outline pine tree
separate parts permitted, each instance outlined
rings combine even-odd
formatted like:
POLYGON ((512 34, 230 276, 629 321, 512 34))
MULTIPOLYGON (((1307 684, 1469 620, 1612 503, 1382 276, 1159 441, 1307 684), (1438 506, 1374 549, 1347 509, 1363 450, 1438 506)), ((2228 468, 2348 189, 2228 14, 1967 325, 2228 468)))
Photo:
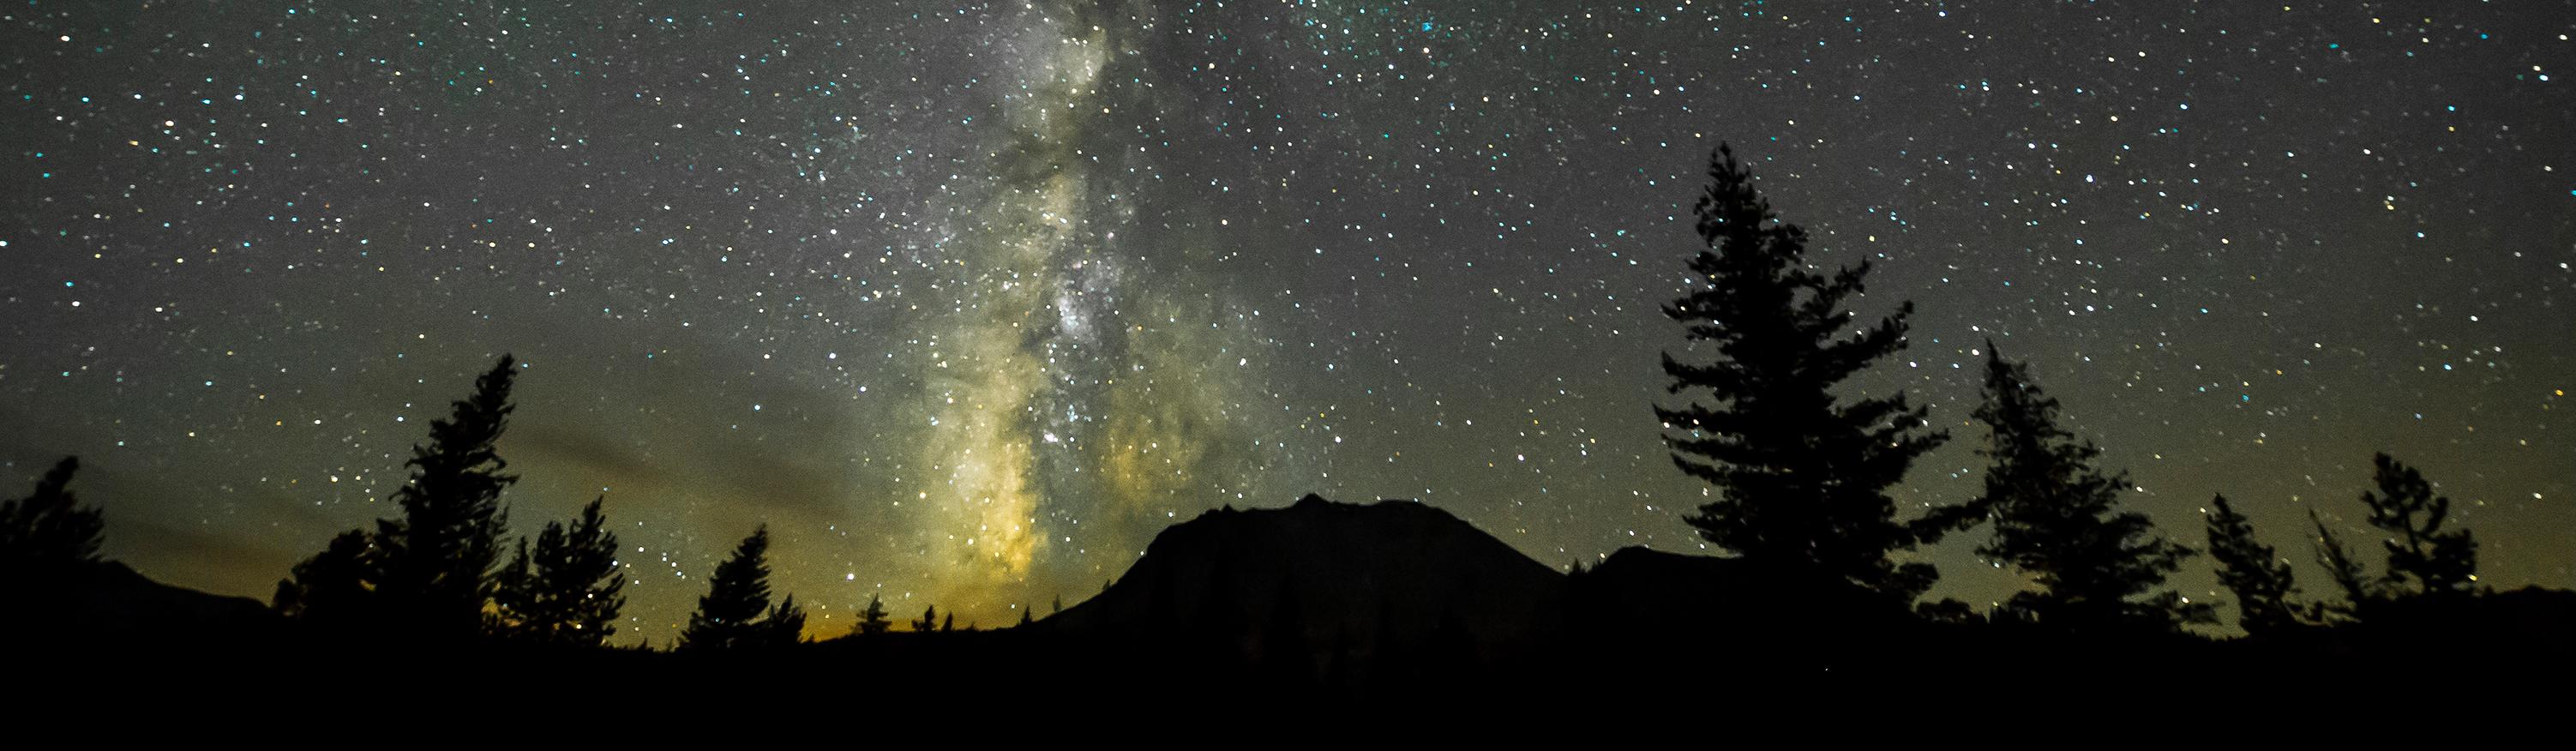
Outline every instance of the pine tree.
POLYGON ((760 646, 789 646, 803 642, 802 634, 807 618, 805 611, 795 601, 792 594, 785 597, 764 616, 762 623, 763 628, 757 635, 762 641, 760 646))
POLYGON ((716 568, 710 580, 710 592, 700 598, 699 603, 680 639, 678 648, 683 651, 711 651, 776 645, 780 633, 801 633, 803 618, 802 609, 792 609, 792 597, 775 610, 770 608, 769 570, 765 562, 768 540, 765 524, 740 543, 732 555, 716 568), (793 618, 793 632, 784 621, 793 618))
POLYGON ((2211 511, 2206 519, 2208 544, 2219 580, 2235 595, 2239 614, 2239 626, 2251 635, 2279 633, 2299 624, 2287 596, 2296 591, 2292 570, 2273 548, 2256 540, 2250 520, 2235 511, 2222 494, 2213 498, 2211 511))
POLYGON ((395 627, 435 639, 449 640, 469 637, 479 631, 494 584, 493 571, 507 521, 498 496, 518 478, 503 472, 507 465, 494 450, 513 408, 508 399, 516 360, 506 354, 477 381, 474 395, 454 403, 450 418, 431 422, 429 444, 416 446, 406 465, 412 469, 411 479, 393 495, 402 512, 401 519, 379 519, 374 540, 376 569, 373 590, 395 627))
POLYGON ((68 484, 78 468, 77 458, 67 456, 57 462, 39 481, 33 493, 25 498, 0 502, 0 572, 31 571, 98 562, 103 536, 103 513, 95 507, 81 507, 68 484))
POLYGON ((1981 498, 1969 505, 1992 514, 1994 537, 1977 552, 2031 574, 2040 591, 2019 593, 2007 604, 2008 609, 2049 626, 2072 631, 2178 629, 2182 623, 2215 621, 2207 604, 2190 604, 2169 590, 2142 602, 2129 599, 2159 586, 2193 551, 2157 536, 2147 515, 2118 508, 2118 495, 2131 487, 2124 473, 2104 474, 2093 466, 2101 451, 2091 441, 2081 441, 2058 425, 2058 403, 2032 382, 2025 364, 2006 362, 1990 342, 1984 402, 1974 416, 1992 429, 1990 445, 1982 453, 1992 459, 1981 498))
POLYGON ((928 632, 934 630, 937 624, 937 614, 934 605, 926 606, 925 612, 921 619, 912 622, 912 630, 916 632, 928 632))
POLYGON ((1674 392, 1695 400, 1677 408, 1656 407, 1674 462, 1686 473, 1715 485, 1716 498, 1685 519, 1706 540, 1742 556, 1823 580, 1852 582, 1910 601, 1938 576, 1928 563, 1894 564, 1889 555, 1937 540, 1941 533, 1971 520, 1953 513, 1939 513, 1913 524, 1899 522, 1886 489, 1900 481, 1914 460, 1947 439, 1944 433, 1924 431, 1926 409, 1910 406, 1902 394, 1838 403, 1833 389, 1849 376, 1904 347, 1909 302, 1876 324, 1845 337, 1855 315, 1842 306, 1862 290, 1869 263, 1841 269, 1830 278, 1808 270, 1803 229, 1778 220, 1726 145, 1718 147, 1709 170, 1710 184, 1696 206, 1697 228, 1706 245, 1688 264, 1697 287, 1663 309, 1686 327, 1686 339, 1715 348, 1714 361, 1686 364, 1668 353, 1662 361, 1674 392))
POLYGON ((2341 608, 2318 607, 2317 620, 2324 620, 2327 615, 2339 612, 2346 616, 2378 596, 2371 582, 2365 578, 2362 568, 2339 539, 2324 523, 2312 508, 2308 514, 2318 536, 2315 545, 2320 562, 2327 570, 2330 577, 2347 598, 2346 604, 2341 608))
POLYGON ((2475 581, 2477 543, 2467 530, 2441 531, 2451 509, 2450 498, 2435 495, 2429 482, 2416 470, 2383 453, 2374 456, 2376 492, 2364 492, 2361 499, 2370 510, 2370 524, 2397 536, 2382 541, 2387 550, 2387 571, 2383 578, 2389 594, 2401 596, 2449 596, 2469 593, 2475 581))
POLYGON ((1021 608, 1022 616, 1016 626, 1026 626, 1031 625, 1034 621, 1033 613, 1035 609, 1031 606, 1025 606, 1021 608))
POLYGON ((280 581, 273 599, 273 608, 282 615, 309 623, 334 628, 368 625, 377 619, 372 581, 376 568, 372 538, 361 530, 348 530, 334 537, 322 551, 294 565, 288 578, 280 581))
POLYGON ((884 607, 880 596, 872 595, 871 602, 860 614, 859 621, 853 626, 852 635, 875 635, 887 632, 891 626, 889 615, 884 607))
POLYGON ((542 629, 536 624, 544 617, 535 612, 543 607, 537 603, 540 588, 528 539, 523 536, 516 542, 511 558, 494 573, 494 585, 491 599, 493 608, 487 615, 486 631, 491 635, 510 640, 536 642, 542 629))
POLYGON ((523 537, 511 562, 504 567, 493 597, 496 608, 493 628, 501 636, 539 643, 596 646, 615 632, 614 622, 625 601, 621 591, 625 582, 617 561, 618 538, 606 528, 602 509, 604 497, 588 503, 570 528, 549 521, 536 541, 533 554, 523 537))
POLYGON ((942 623, 939 630, 942 632, 951 632, 955 630, 954 623, 954 611, 944 615, 942 623))

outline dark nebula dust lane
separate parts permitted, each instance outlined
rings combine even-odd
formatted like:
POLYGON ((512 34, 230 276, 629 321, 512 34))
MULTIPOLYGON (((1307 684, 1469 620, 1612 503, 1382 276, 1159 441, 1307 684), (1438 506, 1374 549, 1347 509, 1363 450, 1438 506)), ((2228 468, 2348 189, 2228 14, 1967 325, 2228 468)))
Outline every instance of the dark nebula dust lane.
MULTIPOLYGON (((1702 550, 1681 518, 1706 490, 1671 467, 1651 412, 1680 330, 1657 309, 1685 289, 1692 201, 1709 148, 1730 141, 1824 265, 1874 263, 1862 316, 1916 303, 1910 350, 1853 381, 1860 392, 1910 392, 1954 438, 1901 488, 1909 502, 1954 503, 1978 491, 1977 370, 1987 339, 2026 360, 2169 537, 2195 541, 2206 499, 2223 492, 2301 567, 2308 509, 2358 540, 2373 451, 2424 469, 2480 539, 2484 581, 2576 587, 2576 440, 2565 417, 2576 382, 2576 104, 2559 63, 2576 58, 2576 4, 2560 1, 2441 8, 1974 3, 1173 2, 855 3, 37 3, 1 10, 0 477, 21 493, 62 454, 81 456, 81 496, 107 509, 109 555, 174 584, 256 597, 334 534, 388 514, 411 446, 502 352, 526 361, 503 454, 523 479, 504 496, 520 533, 603 495, 633 571, 619 640, 669 641, 719 559, 758 523, 771 528, 777 588, 813 605, 812 633, 839 634, 873 594, 901 614, 932 604, 988 626, 1100 591, 1163 527, 1217 506, 1279 506, 1300 495, 1420 498, 1558 566, 1630 545, 1702 550)), ((1998 601, 2022 584, 1955 541, 1927 555, 1946 575, 1935 596, 1998 601)), ((2175 579, 2187 595, 2220 595, 2198 563, 2175 579)))

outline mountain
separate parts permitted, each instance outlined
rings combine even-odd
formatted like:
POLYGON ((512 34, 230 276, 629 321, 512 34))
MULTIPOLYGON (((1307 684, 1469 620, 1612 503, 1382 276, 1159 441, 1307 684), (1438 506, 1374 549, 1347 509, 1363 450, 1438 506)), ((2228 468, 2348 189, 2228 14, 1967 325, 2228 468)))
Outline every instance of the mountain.
POLYGON ((1445 511, 1407 499, 1348 505, 1309 495, 1288 508, 1210 511, 1160 533, 1129 572, 1102 594, 1037 623, 1036 632, 1049 635, 1171 645, 1190 651, 1270 664, 1310 676, 1360 666, 1431 661, 1486 663, 1528 652, 1547 642, 1562 626, 1566 577, 1445 511))
POLYGON ((182 634, 192 641, 221 637, 239 637, 270 634, 282 623, 264 604, 250 598, 222 596, 156 582, 119 561, 75 564, 50 571, 18 572, 0 586, 0 598, 15 604, 16 615, 4 627, 17 633, 50 634, 79 642, 102 643, 125 641, 167 642, 182 634))

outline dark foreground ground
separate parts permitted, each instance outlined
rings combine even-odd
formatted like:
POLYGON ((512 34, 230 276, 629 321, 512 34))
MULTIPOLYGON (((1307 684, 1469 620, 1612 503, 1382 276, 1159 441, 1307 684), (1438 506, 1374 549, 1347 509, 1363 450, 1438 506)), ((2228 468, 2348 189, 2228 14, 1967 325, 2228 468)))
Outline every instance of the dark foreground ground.
POLYGON ((2490 601, 2430 623, 2322 629, 2278 638, 2217 640, 2175 636, 2087 639, 1991 624, 1674 623, 1599 622, 1508 653, 1480 653, 1469 638, 1436 638, 1403 645, 1302 644, 1251 628, 1227 636, 1067 634, 1041 627, 957 633, 892 633, 739 653, 679 654, 631 649, 546 649, 494 644, 438 646, 367 636, 314 634, 276 623, 256 630, 146 633, 119 629, 17 634, 9 661, 11 683, 32 692, 22 705, 148 710, 157 704, 405 707, 524 700, 569 707, 722 706, 788 713, 916 706, 1151 716, 1281 709, 1503 717, 1530 711, 1600 713, 1642 707, 1793 711, 1825 716, 1891 700, 1923 705, 2083 703, 2120 697, 2199 697, 2267 706, 2380 702, 2397 686, 2411 695, 2493 696, 2500 692, 2555 692, 2563 704, 2576 677, 2576 594, 2534 591, 2491 596, 2490 601))

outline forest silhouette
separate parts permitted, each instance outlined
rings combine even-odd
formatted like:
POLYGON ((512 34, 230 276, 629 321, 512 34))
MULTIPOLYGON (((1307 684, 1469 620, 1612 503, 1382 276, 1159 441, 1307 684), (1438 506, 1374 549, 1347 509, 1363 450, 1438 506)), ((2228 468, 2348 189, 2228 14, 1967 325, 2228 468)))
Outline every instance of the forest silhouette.
POLYGON ((2383 453, 2357 502, 2382 537, 2375 556, 2324 526, 2263 534, 2221 494, 2210 502, 2198 548, 2177 541, 2121 502, 2134 488, 2091 439, 2071 433, 2029 367, 1987 343, 1983 397, 1973 416, 1987 463, 1979 495, 1905 519, 1890 494, 1918 458, 1948 440, 1903 393, 1847 400, 1835 387, 1905 347, 1910 301, 1868 324, 1846 305, 1865 287, 1869 264, 1820 273, 1807 262, 1805 231, 1779 220, 1727 146, 1713 153, 1695 215, 1702 246, 1684 262, 1697 286, 1662 309, 1683 328, 1684 349, 1661 362, 1671 387, 1649 406, 1678 470, 1709 484, 1711 501, 1677 520, 1725 554, 1699 557, 1633 547, 1558 571, 1445 512, 1417 502, 1338 503, 1311 495, 1283 508, 1211 511, 1167 529, 1101 595, 985 630, 933 605, 900 624, 873 598, 847 634, 809 642, 796 596, 770 587, 766 527, 755 529, 711 575, 683 634, 664 646, 610 647, 625 600, 606 498, 514 539, 503 494, 517 479, 497 449, 513 413, 517 361, 502 355, 414 448, 391 516, 343 533, 286 572, 268 604, 163 586, 98 555, 108 519, 73 491, 79 462, 64 457, 24 496, 0 503, 0 575, 9 643, 50 647, 28 661, 79 672, 122 661, 325 673, 343 660, 449 659, 471 668, 428 681, 464 684, 505 666, 576 665, 601 680, 860 669, 938 689, 1038 665, 1132 692, 1326 699, 1538 695, 1573 685, 1603 692, 1654 685, 1668 662, 1743 685, 1897 679, 1964 672, 2099 685, 2175 684, 2217 678, 2378 673, 2469 674, 2576 664, 2576 591, 2491 589, 2477 581, 2477 541, 2421 472, 2383 453), (1923 599, 1939 572, 1905 553, 1978 534, 1976 554, 2026 576, 2026 589, 1991 607, 1923 599), (2167 576, 2204 560, 2233 599, 2196 603, 2165 586, 2167 576), (2284 534, 2304 537, 2332 586, 2300 588, 2280 547, 2284 534), (2242 635, 2212 636, 2224 609, 2242 635), (2200 672, 2138 670, 2160 664, 2196 664, 2200 672))

